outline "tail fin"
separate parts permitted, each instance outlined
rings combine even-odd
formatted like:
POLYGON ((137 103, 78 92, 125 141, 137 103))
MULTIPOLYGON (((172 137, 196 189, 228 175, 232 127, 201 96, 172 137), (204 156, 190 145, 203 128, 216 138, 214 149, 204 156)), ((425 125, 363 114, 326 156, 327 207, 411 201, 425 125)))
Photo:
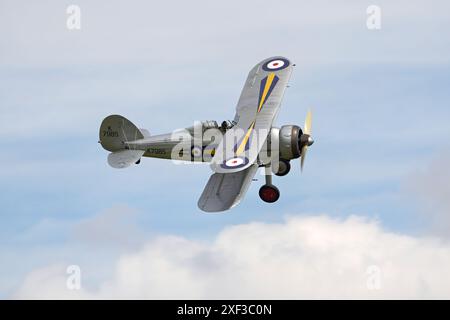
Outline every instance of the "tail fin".
POLYGON ((104 119, 100 127, 99 136, 99 141, 104 149, 113 152, 121 150, 124 150, 127 142, 136 140, 144 138, 143 134, 134 124, 124 117, 119 115, 110 115, 104 119))

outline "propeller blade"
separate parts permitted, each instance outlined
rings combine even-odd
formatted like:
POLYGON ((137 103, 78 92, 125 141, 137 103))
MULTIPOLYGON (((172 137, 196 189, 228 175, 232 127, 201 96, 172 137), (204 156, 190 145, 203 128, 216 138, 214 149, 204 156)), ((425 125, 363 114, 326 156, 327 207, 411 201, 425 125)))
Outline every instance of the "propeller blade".
POLYGON ((303 133, 310 135, 311 135, 312 116, 312 112, 309 110, 306 116, 304 127, 303 133))
POLYGON ((301 171, 303 171, 304 163, 306 155, 308 148, 306 144, 305 146, 303 146, 301 153, 301 171))
POLYGON ((308 146, 312 144, 314 141, 311 137, 312 117, 312 113, 310 109, 306 115, 305 122, 303 131, 303 135, 304 134, 308 135, 308 141, 305 141, 305 143, 302 148, 301 153, 300 166, 301 164, 301 171, 303 171, 304 164, 306 155, 308 148, 308 146))

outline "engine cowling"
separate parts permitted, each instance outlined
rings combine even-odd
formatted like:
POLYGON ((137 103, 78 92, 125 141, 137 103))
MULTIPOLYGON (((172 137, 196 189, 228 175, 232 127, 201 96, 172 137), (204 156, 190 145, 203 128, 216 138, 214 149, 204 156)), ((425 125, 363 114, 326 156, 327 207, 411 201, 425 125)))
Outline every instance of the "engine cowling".
POLYGON ((301 154, 301 137, 303 133, 301 127, 294 125, 284 125, 279 130, 279 150, 280 158, 288 160, 299 158, 301 154))
POLYGON ((311 125, 312 113, 309 111, 305 120, 304 131, 297 125, 285 125, 280 128, 272 127, 270 134, 267 140, 267 157, 261 157, 261 152, 259 156, 261 163, 265 164, 272 163, 272 171, 276 174, 281 176, 288 173, 290 165, 288 161, 301 157, 301 167, 302 169, 307 149, 314 143, 314 139, 311 136, 311 125), (276 168, 278 164, 282 165, 276 168))

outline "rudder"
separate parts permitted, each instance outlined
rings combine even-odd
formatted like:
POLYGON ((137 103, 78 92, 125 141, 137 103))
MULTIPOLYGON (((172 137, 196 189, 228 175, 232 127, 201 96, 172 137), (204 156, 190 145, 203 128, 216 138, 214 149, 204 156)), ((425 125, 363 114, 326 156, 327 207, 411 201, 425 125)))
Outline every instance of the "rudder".
POLYGON ((104 149, 113 152, 125 149, 126 142, 145 138, 140 130, 130 121, 124 117, 119 115, 110 115, 103 120, 100 127, 99 134, 99 141, 104 149))

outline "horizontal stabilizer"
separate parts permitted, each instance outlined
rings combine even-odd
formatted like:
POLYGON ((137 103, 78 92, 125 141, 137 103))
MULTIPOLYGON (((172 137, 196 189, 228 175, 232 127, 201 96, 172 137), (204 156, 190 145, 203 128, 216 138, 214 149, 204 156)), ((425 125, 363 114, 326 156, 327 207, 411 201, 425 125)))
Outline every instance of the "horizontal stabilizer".
POLYGON ((140 160, 140 159, 145 152, 146 151, 138 150, 124 150, 120 151, 114 152, 108 155, 108 163, 111 167, 119 169, 128 167, 129 166, 135 163, 140 160))

